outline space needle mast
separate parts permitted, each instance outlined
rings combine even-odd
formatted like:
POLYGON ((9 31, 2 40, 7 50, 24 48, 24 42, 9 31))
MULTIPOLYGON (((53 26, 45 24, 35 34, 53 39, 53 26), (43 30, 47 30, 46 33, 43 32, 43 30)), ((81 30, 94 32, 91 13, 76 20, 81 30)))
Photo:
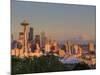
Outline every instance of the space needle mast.
POLYGON ((28 45, 27 36, 27 28, 29 24, 25 19, 21 24, 22 27, 23 25, 24 31, 24 51, 27 52, 28 52, 28 50, 27 43, 28 45))

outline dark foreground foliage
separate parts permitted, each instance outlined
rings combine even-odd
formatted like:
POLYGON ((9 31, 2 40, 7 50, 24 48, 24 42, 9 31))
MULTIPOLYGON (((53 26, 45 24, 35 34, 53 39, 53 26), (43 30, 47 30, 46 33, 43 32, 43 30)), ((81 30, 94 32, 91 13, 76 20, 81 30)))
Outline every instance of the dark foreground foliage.
POLYGON ((23 58, 23 59, 15 57, 12 57, 11 62, 12 62, 11 65, 11 70, 12 74, 19 74, 32 73, 36 73, 51 72, 64 71, 79 70, 86 70, 91 68, 86 64, 85 63, 71 64, 65 64, 61 63, 57 57, 52 55, 48 55, 50 56, 42 56, 38 58, 37 57, 27 58, 23 58))

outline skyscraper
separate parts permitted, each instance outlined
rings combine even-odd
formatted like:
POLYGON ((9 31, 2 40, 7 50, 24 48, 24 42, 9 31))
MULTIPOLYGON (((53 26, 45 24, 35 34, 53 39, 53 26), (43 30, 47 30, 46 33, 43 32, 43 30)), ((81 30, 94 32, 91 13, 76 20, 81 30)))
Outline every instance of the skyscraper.
POLYGON ((69 54, 71 54, 71 46, 70 41, 66 41, 66 46, 65 44, 66 48, 66 52, 69 54))
POLYGON ((94 53, 95 51, 95 47, 94 43, 90 42, 89 42, 88 46, 90 54, 91 52, 94 53))
POLYGON ((46 39, 45 32, 41 32, 41 47, 44 48, 45 47, 46 39))
POLYGON ((20 40, 24 39, 24 33, 23 32, 19 32, 19 38, 20 40))
POLYGON ((23 49, 24 47, 24 33, 23 32, 19 32, 19 37, 18 41, 22 46, 23 49))
POLYGON ((73 53, 76 54, 78 53, 79 47, 78 42, 74 42, 73 49, 73 53))
POLYGON ((40 47, 40 35, 35 35, 35 44, 38 43, 40 47))
POLYGON ((34 30, 31 26, 28 34, 28 41, 31 42, 33 41, 34 35, 34 30))

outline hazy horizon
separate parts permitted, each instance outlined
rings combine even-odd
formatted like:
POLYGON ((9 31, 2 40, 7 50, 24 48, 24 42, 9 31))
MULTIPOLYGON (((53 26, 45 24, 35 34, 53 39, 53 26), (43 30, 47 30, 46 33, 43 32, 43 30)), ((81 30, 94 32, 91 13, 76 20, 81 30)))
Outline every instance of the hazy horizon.
POLYGON ((34 34, 40 34, 42 30, 43 31, 45 32, 47 37, 51 37, 52 39, 61 41, 66 40, 89 40, 96 41, 96 34, 95 30, 96 24, 96 7, 94 6, 79 5, 61 4, 48 3, 32 2, 15 1, 12 1, 12 9, 11 13, 12 17, 11 33, 14 35, 14 39, 17 39, 19 34, 19 32, 23 31, 23 27, 19 24, 24 20, 26 20, 30 23, 29 27, 33 27, 34 29, 34 34))

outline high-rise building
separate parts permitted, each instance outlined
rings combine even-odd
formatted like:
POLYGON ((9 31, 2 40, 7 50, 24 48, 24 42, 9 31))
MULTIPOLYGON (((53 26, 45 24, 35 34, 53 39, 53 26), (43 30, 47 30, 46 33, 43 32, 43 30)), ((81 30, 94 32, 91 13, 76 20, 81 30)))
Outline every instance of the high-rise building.
POLYGON ((74 42, 73 48, 74 52, 73 50, 74 54, 75 54, 79 53, 78 52, 79 47, 78 42, 74 42))
POLYGON ((19 32, 19 36, 18 43, 19 43, 23 46, 21 47, 24 48, 24 33, 23 32, 19 32))
POLYGON ((14 39, 13 34, 11 34, 11 49, 17 48, 17 45, 18 41, 14 39))
POLYGON ((45 52, 46 54, 50 52, 50 46, 49 42, 46 42, 45 47, 45 52))
POLYGON ((35 35, 35 44, 38 43, 40 47, 40 35, 35 35))
POLYGON ((34 30, 31 26, 28 34, 28 41, 31 42, 33 41, 34 34, 34 30))
POLYGON ((19 38, 20 40, 24 39, 24 33, 23 32, 19 32, 19 38))
POLYGON ((94 43, 90 42, 89 41, 88 47, 90 52, 95 52, 95 47, 94 43))
POLYGON ((66 48, 66 53, 71 54, 71 46, 70 41, 66 41, 66 46, 65 44, 66 48))
POLYGON ((44 48, 45 47, 46 39, 45 32, 41 32, 41 47, 44 48))

